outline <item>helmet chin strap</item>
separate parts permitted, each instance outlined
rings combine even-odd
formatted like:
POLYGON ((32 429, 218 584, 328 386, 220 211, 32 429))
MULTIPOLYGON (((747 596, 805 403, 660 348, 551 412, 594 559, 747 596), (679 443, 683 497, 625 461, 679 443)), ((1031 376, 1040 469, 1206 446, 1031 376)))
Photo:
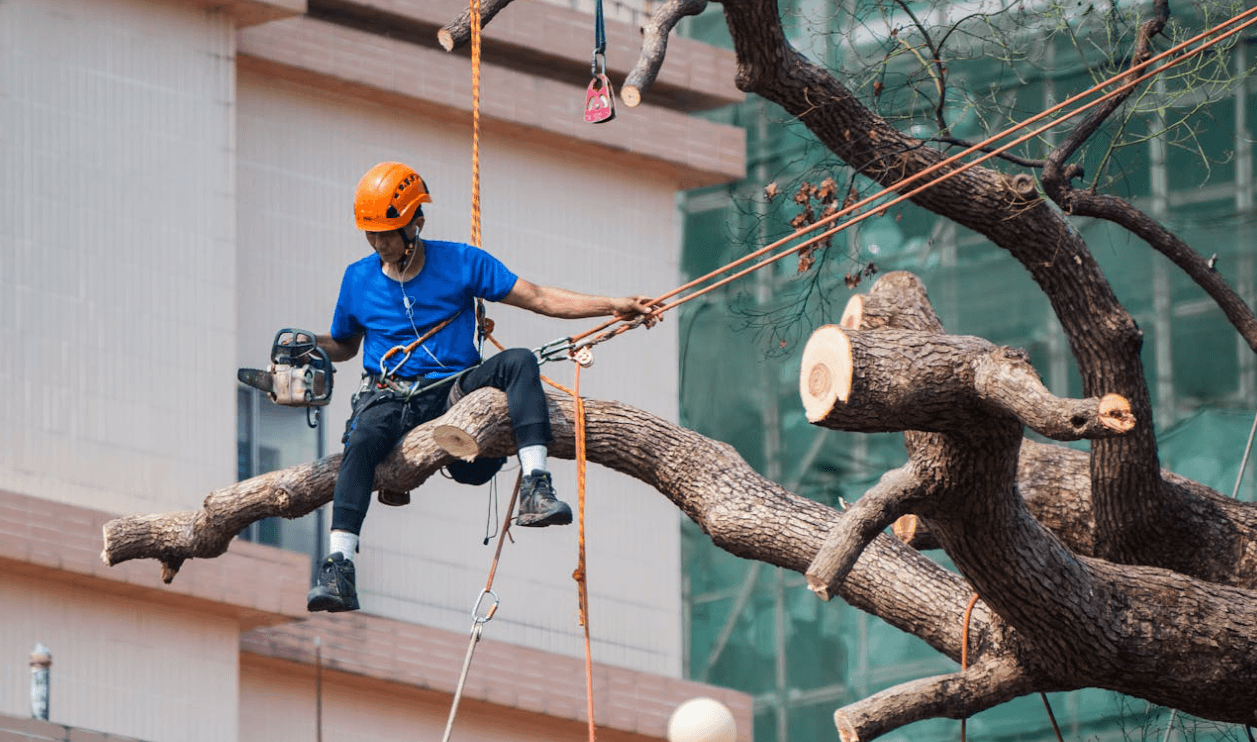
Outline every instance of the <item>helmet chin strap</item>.
POLYGON ((397 232, 406 246, 402 255, 396 263, 399 273, 403 271, 408 263, 410 258, 414 253, 417 240, 417 234, 413 237, 408 235, 405 228, 399 228, 397 232))

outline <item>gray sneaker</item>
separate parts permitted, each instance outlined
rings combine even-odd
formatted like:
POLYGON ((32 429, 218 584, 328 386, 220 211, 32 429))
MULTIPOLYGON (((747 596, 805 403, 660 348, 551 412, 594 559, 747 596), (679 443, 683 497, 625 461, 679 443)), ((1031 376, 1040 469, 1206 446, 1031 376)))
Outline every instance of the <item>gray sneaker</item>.
POLYGON ((535 470, 530 474, 524 475, 521 482, 519 512, 516 522, 519 526, 534 527, 543 527, 553 525, 566 525, 572 523, 572 511, 567 504, 557 499, 552 485, 550 472, 535 470))
POLYGON ((354 563, 344 558, 343 554, 337 552, 328 556, 320 566, 315 582, 307 597, 307 610, 311 612, 325 611, 330 612, 339 612, 356 610, 360 607, 356 594, 356 580, 354 563))

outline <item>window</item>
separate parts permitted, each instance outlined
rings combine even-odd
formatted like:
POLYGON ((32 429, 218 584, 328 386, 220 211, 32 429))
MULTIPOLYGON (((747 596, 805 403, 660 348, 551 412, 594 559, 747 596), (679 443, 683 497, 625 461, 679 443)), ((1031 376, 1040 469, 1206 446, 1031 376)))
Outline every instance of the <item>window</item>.
MULTIPOLYGON (((314 429, 309 426, 305 409, 279 406, 270 402, 266 395, 255 389, 240 386, 237 396, 237 475, 239 481, 272 471, 321 458, 324 454, 323 415, 314 429)), ((309 554, 316 563, 323 557, 326 524, 324 507, 297 519, 269 518, 253 523, 239 535, 242 539, 309 554)))

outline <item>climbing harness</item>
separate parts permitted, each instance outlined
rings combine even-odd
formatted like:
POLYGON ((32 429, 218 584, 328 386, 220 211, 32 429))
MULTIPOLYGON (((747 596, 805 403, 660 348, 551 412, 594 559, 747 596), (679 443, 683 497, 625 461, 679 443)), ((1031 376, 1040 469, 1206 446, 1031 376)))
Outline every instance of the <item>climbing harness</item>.
POLYGON ((595 37, 591 60, 591 80, 586 91, 584 111, 584 122, 596 124, 609 122, 615 117, 614 92, 610 81, 606 74, 606 64, 605 55, 606 45, 603 6, 602 0, 595 0, 595 37))
MULTIPOLYGON (((409 359, 414 350, 451 323, 461 314, 461 310, 450 317, 436 325, 406 345, 396 345, 383 354, 379 364, 380 376, 386 379, 394 377, 396 373, 409 359), (390 369, 387 365, 388 359, 396 353, 401 353, 403 358, 390 369)), ((452 377, 445 377, 439 383, 447 381, 452 377)))

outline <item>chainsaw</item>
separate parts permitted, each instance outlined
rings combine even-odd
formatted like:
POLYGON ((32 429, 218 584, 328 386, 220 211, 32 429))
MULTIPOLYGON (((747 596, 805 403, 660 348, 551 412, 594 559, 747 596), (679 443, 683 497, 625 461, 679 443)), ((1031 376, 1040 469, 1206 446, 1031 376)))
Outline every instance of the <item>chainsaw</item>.
MULTIPOLYGON (((272 344, 270 364, 266 370, 245 368, 238 369, 237 378, 242 383, 265 392, 275 404, 294 407, 315 408, 327 405, 332 395, 335 370, 326 351, 318 347, 315 334, 305 330, 286 328, 278 331, 272 344)), ((312 422, 308 408, 307 423, 317 428, 317 409, 312 422)))

